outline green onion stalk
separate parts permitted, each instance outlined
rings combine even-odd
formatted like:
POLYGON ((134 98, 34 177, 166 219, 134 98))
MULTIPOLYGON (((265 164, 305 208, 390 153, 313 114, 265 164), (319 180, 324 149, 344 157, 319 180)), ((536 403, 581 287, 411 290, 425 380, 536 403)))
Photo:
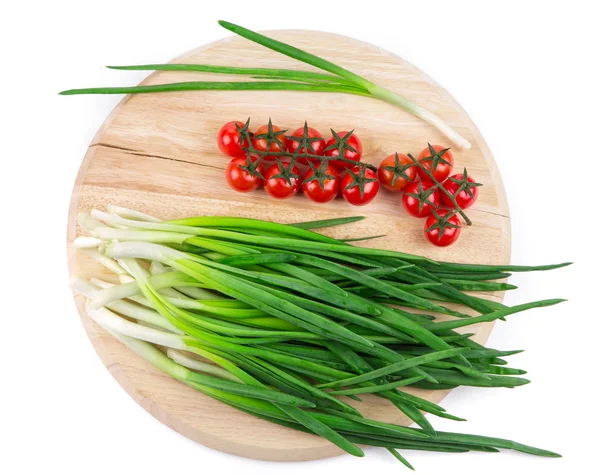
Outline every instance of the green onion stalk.
POLYGON ((317 233, 313 229, 354 222, 362 217, 285 224, 235 217, 195 217, 166 221, 116 205, 79 216, 78 222, 87 235, 76 238, 73 245, 115 274, 114 281, 72 276, 71 288, 86 298, 88 315, 132 350, 170 376, 212 398, 267 421, 323 437, 351 455, 363 456, 360 445, 386 448, 399 461, 412 468, 399 451, 406 449, 455 453, 511 449, 539 456, 556 457, 555 453, 503 439, 436 431, 426 415, 459 421, 465 420, 410 392, 407 388, 447 389, 459 386, 486 387, 516 387, 529 383, 521 369, 508 367, 504 358, 519 352, 489 349, 457 331, 475 324, 500 320, 523 311, 558 304, 563 299, 549 299, 508 306, 479 297, 476 292, 512 290, 517 287, 499 281, 516 272, 556 269, 570 263, 542 266, 478 265, 441 262, 402 252, 361 247, 317 233), (365 417, 347 401, 364 397, 385 398, 415 423, 416 428, 387 424, 365 417), (458 303, 469 310, 469 314, 448 307, 458 303), (439 315, 450 315, 450 319, 436 321, 439 315))
POLYGON ((156 64, 121 66, 107 66, 111 69, 124 70, 150 70, 215 73, 247 76, 254 80, 229 82, 195 81, 126 87, 106 87, 62 90, 61 95, 96 94, 131 94, 207 90, 227 90, 268 91, 277 90, 352 94, 380 100, 399 108, 423 120, 436 128, 461 149, 470 149, 470 143, 440 118, 428 110, 389 90, 378 85, 355 73, 332 62, 290 45, 237 25, 224 21, 218 21, 221 26, 234 33, 260 45, 326 72, 322 73, 284 69, 235 67, 191 64, 156 64))

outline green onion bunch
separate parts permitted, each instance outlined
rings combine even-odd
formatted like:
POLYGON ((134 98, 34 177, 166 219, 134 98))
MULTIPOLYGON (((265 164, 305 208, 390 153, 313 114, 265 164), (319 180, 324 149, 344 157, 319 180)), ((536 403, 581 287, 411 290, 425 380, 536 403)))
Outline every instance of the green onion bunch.
POLYGON ((96 210, 79 216, 79 226, 89 235, 77 237, 73 245, 98 261, 118 277, 112 282, 72 276, 71 287, 87 298, 88 315, 132 350, 169 375, 207 395, 247 413, 283 426, 321 436, 352 455, 363 456, 362 445, 386 448, 403 463, 412 468, 398 450, 408 449, 448 452, 515 450, 539 456, 558 457, 555 453, 498 438, 435 431, 425 414, 462 421, 440 406, 404 390, 408 386, 431 389, 448 389, 460 386, 491 387, 515 387, 529 383, 522 370, 508 367, 504 358, 519 351, 500 351, 476 343, 462 330, 474 324, 494 321, 525 310, 558 304, 561 298, 508 306, 479 297, 476 292, 505 291, 516 287, 501 281, 515 272, 555 269, 569 263, 545 266, 478 265, 441 262, 400 252, 355 246, 310 230, 357 221, 363 217, 344 218, 287 225, 246 218, 224 217, 196 217, 167 221, 118 206, 109 206, 107 212, 96 210), (386 399, 417 424, 415 429, 367 419, 348 402, 368 395, 386 399), (469 308, 469 316, 456 308, 469 308), (438 322, 437 315, 450 316, 438 322))

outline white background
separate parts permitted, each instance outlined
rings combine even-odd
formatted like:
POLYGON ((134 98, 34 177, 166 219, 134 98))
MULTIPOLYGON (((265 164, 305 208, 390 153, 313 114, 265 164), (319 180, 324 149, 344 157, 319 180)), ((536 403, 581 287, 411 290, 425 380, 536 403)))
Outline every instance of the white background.
POLYGON ((598 12, 590 7, 596 2, 367 2, 235 2, 121 1, 21 2, 3 6, 1 35, 0 169, 2 264, 0 431, 2 440, 1 474, 49 473, 197 473, 242 471, 247 474, 353 473, 372 472, 399 473, 405 469, 383 451, 369 449, 364 460, 348 456, 308 463, 267 463, 230 456, 197 445, 160 424, 132 401, 107 372, 87 339, 68 290, 65 251, 66 217, 72 186, 87 144, 120 97, 59 97, 56 92, 74 86, 135 84, 144 74, 107 71, 102 65, 164 62, 192 48, 228 35, 215 21, 222 18, 256 29, 291 28, 319 29, 348 35, 379 45, 411 61, 448 89, 470 114, 488 142, 502 173, 511 208, 514 263, 546 263, 573 259, 575 266, 554 272, 516 276, 511 281, 523 287, 507 296, 508 304, 548 297, 568 297, 566 304, 513 317, 495 328, 489 346, 506 349, 527 348, 526 352, 511 358, 511 366, 528 368, 532 384, 513 390, 458 389, 443 402, 450 412, 466 417, 470 422, 433 421, 439 429, 504 436, 563 453, 564 459, 543 459, 514 453, 441 455, 408 452, 419 474, 579 473, 597 473, 597 394, 592 387, 597 384, 598 280, 598 190, 600 112, 598 12))

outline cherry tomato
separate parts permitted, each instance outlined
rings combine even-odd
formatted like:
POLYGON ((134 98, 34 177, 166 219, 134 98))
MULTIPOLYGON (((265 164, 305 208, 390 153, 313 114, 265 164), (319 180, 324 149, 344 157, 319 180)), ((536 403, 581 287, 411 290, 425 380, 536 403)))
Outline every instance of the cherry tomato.
POLYGON ((345 174, 342 179, 341 185, 342 195, 346 201, 351 204, 359 206, 366 205, 374 199, 379 190, 379 182, 375 173, 371 170, 365 167, 357 167, 347 169, 345 174))
POLYGON ((267 169, 264 175, 265 179, 264 184, 265 191, 271 196, 278 199, 283 199, 296 194, 300 188, 300 172, 297 166, 293 166, 290 171, 289 164, 278 162, 267 169), (288 175, 288 180, 283 176, 288 175))
MULTIPOLYGON (((231 188, 240 192, 248 192, 254 190, 260 186, 261 186, 263 180, 257 175, 252 174, 247 170, 239 167, 242 166, 247 166, 248 164, 246 157, 238 157, 231 160, 227 166, 225 174, 226 175, 226 179, 231 188)), ((262 164, 258 164, 257 169, 258 173, 262 175, 263 173, 262 164)))
MULTIPOLYGON (((359 138, 351 132, 344 131, 337 133, 332 130, 333 137, 327 142, 324 152, 324 155, 328 157, 340 157, 340 150, 342 153, 342 157, 349 160, 360 162, 362 155, 362 144, 359 138)), ((330 163, 341 171, 347 168, 351 168, 353 165, 349 163, 338 160, 332 160, 330 163)))
POLYGON ((378 178, 384 188, 392 192, 400 192, 410 183, 414 181, 417 174, 416 168, 418 168, 410 158, 406 155, 397 153, 388 156, 380 163, 378 170, 378 178))
POLYGON ((238 129, 247 130, 247 125, 249 125, 239 121, 231 121, 222 126, 217 135, 217 144, 222 153, 231 157, 238 157, 245 154, 241 147, 248 147, 248 140, 244 139, 240 145, 240 133, 238 129))
POLYGON ((334 167, 330 165, 318 167, 312 167, 307 171, 303 177, 302 186, 303 191, 306 196, 313 201, 323 203, 333 200, 338 194, 341 180, 338 170, 334 167))
POLYGON ((444 209, 440 209, 428 217, 425 223, 424 229, 425 237, 434 245, 442 247, 451 245, 457 240, 461 232, 461 224, 459 219, 452 210, 444 209))
POLYGON ((413 182, 406 186, 402 199, 402 203, 407 212, 414 217, 425 217, 431 214, 433 209, 439 207, 441 199, 440 198, 440 193, 433 183, 428 181, 421 181, 417 182, 413 182))
MULTIPOLYGON (((454 163, 454 159, 452 154, 449 149, 439 145, 428 145, 428 147, 422 150, 418 156, 417 159, 423 166, 433 173, 433 175, 439 182, 443 182, 451 173, 454 163)), ((430 180, 429 176, 419 167, 417 167, 417 172, 422 180, 430 180)))
POLYGON ((270 119, 269 123, 260 127, 254 134, 252 139, 254 148, 260 152, 273 152, 275 155, 264 156, 264 160, 275 160, 277 152, 285 152, 287 149, 287 139, 285 135, 286 130, 283 130, 277 126, 272 124, 270 119))
MULTIPOLYGON (((316 129, 309 127, 305 121, 304 127, 296 129, 288 138, 287 146, 289 152, 296 153, 305 153, 315 155, 322 156, 326 145, 326 142, 322 135, 316 129)), ((320 161, 317 159, 310 159, 298 157, 297 162, 306 165, 308 161, 310 161, 318 166, 320 161)))
MULTIPOLYGON (((443 183, 443 186, 455 199, 460 208, 464 209, 468 208, 474 204, 478 197, 478 188, 482 184, 476 183, 473 178, 464 173, 451 176, 443 183)), ((441 193, 442 200, 445 205, 451 208, 454 208, 454 204, 450 198, 445 193, 441 193)))

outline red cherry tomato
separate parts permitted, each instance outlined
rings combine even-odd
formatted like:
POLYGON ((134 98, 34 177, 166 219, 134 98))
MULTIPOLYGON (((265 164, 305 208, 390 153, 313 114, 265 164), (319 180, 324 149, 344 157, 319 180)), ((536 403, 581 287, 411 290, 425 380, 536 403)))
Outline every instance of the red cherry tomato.
MULTIPOLYGON (((480 184, 475 182, 473 178, 463 173, 450 176, 443 184, 443 186, 455 199, 460 208, 464 209, 468 208, 474 204, 478 197, 478 188, 480 184)), ((454 204, 450 198, 445 193, 441 193, 442 200, 445 205, 451 208, 454 208, 454 204)))
POLYGON ((417 174, 416 168, 418 168, 410 158, 406 155, 397 153, 388 156, 380 163, 378 170, 378 178, 384 188, 392 192, 400 192, 410 183, 414 181, 417 174))
POLYGON ((260 127, 254 134, 252 139, 254 148, 260 152, 272 152, 275 154, 262 157, 266 160, 275 160, 278 152, 285 152, 287 149, 287 139, 285 135, 286 130, 283 130, 277 126, 272 124, 269 119, 269 123, 260 127))
POLYGON ((290 171, 289 164, 279 162, 279 163, 270 166, 266 171, 264 175, 265 179, 264 184, 265 191, 271 196, 278 199, 284 199, 296 194, 300 188, 300 172, 297 166, 293 166, 290 171), (283 177, 276 177, 281 174, 289 174, 289 180, 283 177))
POLYGON ((405 189, 402 198, 402 203, 407 212, 411 215, 418 218, 429 216, 435 208, 439 207, 440 203, 440 193, 433 183, 428 181, 411 182, 405 189))
POLYGON ((425 223, 424 229, 425 237, 434 245, 442 247, 448 246, 456 242, 461 232, 461 224, 459 219, 451 210, 441 209, 428 217, 425 223))
POLYGON ((312 168, 307 171, 303 177, 302 188, 305 195, 314 202, 324 203, 333 200, 338 194, 341 180, 338 170, 331 165, 327 165, 324 170, 320 167, 315 175, 315 170, 312 168))
POLYGON ((231 121, 222 126, 217 135, 217 144, 222 153, 231 157, 237 157, 245 154, 241 147, 248 147, 248 141, 246 138, 240 145, 240 134, 236 125, 241 129, 245 128, 245 123, 238 121, 231 121))
MULTIPOLYGON (((324 155, 328 157, 340 157, 340 149, 342 152, 342 157, 349 160, 360 162, 362 155, 362 144, 359 138, 353 133, 349 136, 347 131, 336 133, 332 130, 333 136, 326 144, 324 155)), ((329 163, 339 169, 340 171, 353 166, 351 163, 340 161, 342 160, 333 160, 329 163)))
MULTIPOLYGON (((227 166, 225 174, 226 175, 226 179, 231 188, 240 192, 247 192, 257 189, 262 183, 262 179, 257 175, 250 174, 248 170, 240 168, 240 166, 247 166, 247 159, 244 157, 238 157, 231 160, 227 166)), ((262 164, 258 164, 257 171, 262 175, 263 170, 262 168, 262 164)))
MULTIPOLYGON (((432 172, 437 181, 442 182, 450 175, 454 164, 454 159, 452 154, 449 149, 439 145, 428 145, 428 147, 422 150, 416 159, 426 168, 432 172)), ((417 167, 417 172, 422 180, 430 180, 429 176, 419 167, 417 167)))
POLYGON ((379 190, 379 182, 375 173, 371 170, 365 167, 359 167, 357 166, 347 170, 342 179, 341 185, 342 195, 346 201, 351 204, 359 206, 366 205, 374 199, 379 190))
MULTIPOLYGON (((296 130, 288 138, 287 147, 289 152, 302 154, 303 153, 322 156, 326 145, 326 142, 322 135, 315 129, 310 127, 309 128, 305 122, 305 126, 296 130)), ((297 162, 306 165, 308 160, 318 166, 320 161, 317 159, 310 159, 298 157, 297 162)))

